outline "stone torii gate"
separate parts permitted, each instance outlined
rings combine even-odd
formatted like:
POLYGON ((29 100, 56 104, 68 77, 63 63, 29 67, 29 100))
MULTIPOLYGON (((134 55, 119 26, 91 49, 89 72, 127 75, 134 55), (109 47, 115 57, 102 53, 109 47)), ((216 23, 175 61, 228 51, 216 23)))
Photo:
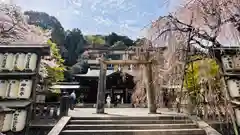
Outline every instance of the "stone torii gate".
POLYGON ((146 77, 146 83, 147 99, 148 103, 149 113, 154 114, 156 113, 156 109, 155 96, 155 92, 152 81, 152 69, 151 64, 152 66, 152 62, 150 59, 150 55, 148 51, 145 56, 146 56, 146 60, 106 60, 104 55, 101 57, 100 62, 100 70, 98 86, 97 101, 96 109, 96 113, 100 114, 104 114, 105 97, 106 83, 106 75, 107 65, 111 64, 116 65, 129 65, 133 64, 138 65, 145 65, 144 70, 146 77))

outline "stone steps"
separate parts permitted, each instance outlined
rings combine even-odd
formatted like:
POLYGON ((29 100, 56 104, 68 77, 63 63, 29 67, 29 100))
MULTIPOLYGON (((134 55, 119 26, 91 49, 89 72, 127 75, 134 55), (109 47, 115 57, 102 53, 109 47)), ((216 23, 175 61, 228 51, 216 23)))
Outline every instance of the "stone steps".
POLYGON ((206 135, 205 131, 197 127, 196 123, 195 123, 186 116, 170 115, 160 115, 156 116, 138 116, 134 117, 126 116, 120 117, 122 116, 110 117, 72 117, 68 123, 64 128, 60 135, 124 135, 179 135, 206 135))
POLYGON ((60 135, 206 135, 206 132, 204 130, 196 128, 192 129, 165 129, 143 130, 66 130, 62 131, 60 135))
POLYGON ((96 125, 82 125, 68 124, 65 129, 68 130, 132 130, 136 129, 139 130, 156 129, 180 129, 197 128, 196 124, 114 124, 96 125))
POLYGON ((119 116, 111 117, 113 116, 109 117, 71 117, 71 120, 189 120, 189 118, 185 116, 179 115, 162 115, 158 116, 136 116, 132 117, 131 115, 131 117, 127 116, 119 116))
POLYGON ((190 120, 70 120, 69 124, 90 124, 94 125, 105 124, 183 124, 194 123, 190 120))

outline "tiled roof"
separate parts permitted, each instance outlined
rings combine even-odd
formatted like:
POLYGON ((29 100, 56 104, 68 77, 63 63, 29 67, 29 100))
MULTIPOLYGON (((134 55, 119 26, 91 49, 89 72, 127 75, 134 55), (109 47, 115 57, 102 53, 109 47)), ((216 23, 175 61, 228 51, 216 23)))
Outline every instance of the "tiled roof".
MULTIPOLYGON (((73 76, 82 77, 99 77, 100 71, 101 70, 91 70, 89 69, 87 73, 88 74, 76 74, 73 76)), ((127 71, 126 73, 132 76, 136 76, 136 72, 131 70, 127 71)), ((107 70, 106 75, 107 76, 108 76, 116 72, 117 71, 111 70, 107 70)))
MULTIPOLYGON (((75 76, 84 77, 99 77, 100 71, 101 70, 88 70, 87 74, 75 74, 75 76)), ((107 70, 106 76, 107 74, 107 76, 115 72, 112 70, 107 70)))
POLYGON ((80 85, 54 85, 49 88, 53 89, 79 89, 80 87, 80 85))

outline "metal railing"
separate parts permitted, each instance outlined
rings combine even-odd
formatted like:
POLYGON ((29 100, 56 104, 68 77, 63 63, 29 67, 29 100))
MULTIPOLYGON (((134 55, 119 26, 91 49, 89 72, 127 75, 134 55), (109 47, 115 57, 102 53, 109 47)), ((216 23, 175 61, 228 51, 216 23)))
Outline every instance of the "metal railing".
POLYGON ((35 110, 36 109, 34 116, 34 119, 38 120, 41 119, 58 119, 60 114, 60 102, 47 102, 45 103, 36 103, 35 106, 36 104, 35 108, 36 106, 35 110))
POLYGON ((49 133, 51 133, 51 135, 59 135, 57 134, 56 134, 59 129, 59 122, 64 124, 60 124, 61 125, 64 127, 67 123, 64 123, 64 120, 65 122, 68 116, 69 105, 70 105, 69 97, 67 94, 63 94, 61 98, 60 102, 42 103, 36 103, 35 106, 36 111, 31 122, 30 129, 30 134, 41 135, 46 135, 49 133))

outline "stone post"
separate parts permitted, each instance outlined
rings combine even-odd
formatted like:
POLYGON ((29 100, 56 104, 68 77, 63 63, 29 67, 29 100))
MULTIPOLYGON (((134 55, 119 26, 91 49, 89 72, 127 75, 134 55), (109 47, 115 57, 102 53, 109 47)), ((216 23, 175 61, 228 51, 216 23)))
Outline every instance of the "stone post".
MULTIPOLYGON (((144 70, 145 68, 146 81, 146 85, 147 97, 148 103, 149 113, 154 114, 155 114, 157 109, 156 106, 155 97, 156 93, 155 95, 155 90, 153 86, 152 75, 152 69, 151 62, 150 64, 146 64, 144 70)), ((149 60, 150 59, 150 55, 148 51, 146 55, 146 60, 149 60)))
POLYGON ((63 94, 60 101, 60 117, 67 116, 68 116, 68 112, 70 104, 70 98, 67 93, 68 92, 63 92, 63 94))
MULTIPOLYGON (((100 71, 98 83, 98 88, 97 99, 96 112, 97 114, 101 114, 105 113, 104 110, 105 101, 105 97, 106 81, 106 73, 107 65, 105 64, 101 61, 100 62, 100 71)), ((105 59, 104 55, 100 58, 103 60, 105 59)))

